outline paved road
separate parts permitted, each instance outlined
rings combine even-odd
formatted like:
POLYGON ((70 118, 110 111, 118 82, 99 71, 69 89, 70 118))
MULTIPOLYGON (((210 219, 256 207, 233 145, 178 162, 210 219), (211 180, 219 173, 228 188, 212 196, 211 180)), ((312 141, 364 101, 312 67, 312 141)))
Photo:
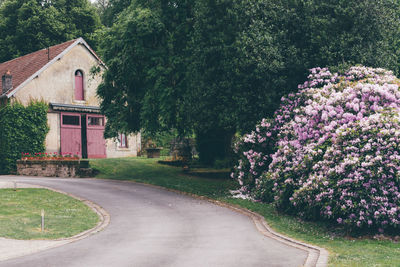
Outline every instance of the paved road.
POLYGON ((257 231, 252 221, 246 216, 212 204, 208 202, 195 199, 171 192, 133 183, 93 179, 77 179, 10 177, 0 177, 0 180, 15 180, 21 182, 46 186, 65 191, 97 203, 110 213, 111 219, 109 226, 104 230, 85 239, 62 246, 19 258, 0 262, 0 266, 58 266, 82 266, 86 267, 115 266, 171 266, 176 267, 183 266, 187 267, 206 266, 242 266, 301 266, 307 257, 306 252, 282 244, 277 241, 265 237, 257 231))

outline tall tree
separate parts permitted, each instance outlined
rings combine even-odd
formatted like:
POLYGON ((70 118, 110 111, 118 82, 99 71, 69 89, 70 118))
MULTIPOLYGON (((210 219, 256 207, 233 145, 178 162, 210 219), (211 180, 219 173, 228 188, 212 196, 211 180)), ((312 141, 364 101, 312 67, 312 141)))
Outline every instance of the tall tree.
POLYGON ((287 0, 284 4, 288 9, 297 10, 291 20, 295 23, 286 36, 300 51, 303 64, 308 68, 316 66, 334 66, 340 64, 362 64, 375 67, 382 67, 390 69, 398 73, 399 69, 399 54, 398 50, 400 9, 399 1, 385 0, 367 0, 363 1, 351 0, 338 0, 317 1, 313 0, 301 1, 287 0))
POLYGON ((106 136, 113 136, 121 129, 128 131, 137 131, 143 128, 147 131, 154 132, 174 127, 183 131, 187 129, 184 108, 180 105, 183 101, 186 88, 185 84, 187 52, 186 46, 190 36, 191 20, 190 22, 192 0, 182 0, 178 1, 134 1, 130 7, 121 13, 118 20, 105 35, 103 43, 103 50, 104 58, 109 68, 104 77, 104 83, 98 88, 98 93, 102 99, 102 109, 109 119, 106 130, 106 136))
POLYGON ((236 131, 236 111, 237 107, 234 103, 237 89, 236 68, 236 59, 239 54, 235 46, 238 34, 242 31, 243 26, 240 22, 238 14, 234 12, 234 2, 226 0, 205 0, 196 2, 194 16, 195 20, 192 41, 189 48, 192 53, 188 74, 190 93, 188 97, 190 118, 196 134, 197 144, 201 160, 206 163, 212 163, 216 157, 223 158, 227 153, 230 146, 232 136, 236 131))
POLYGON ((174 127, 182 132, 195 130, 202 158, 211 162, 216 158, 223 158, 228 153, 231 138, 234 133, 248 131, 262 118, 272 115, 282 95, 297 89, 296 85, 305 79, 307 69, 317 66, 334 66, 346 64, 363 64, 375 67, 384 67, 398 72, 398 46, 400 23, 400 11, 398 1, 386 0, 345 1, 330 0, 321 2, 314 0, 245 0, 151 1, 133 1, 129 9, 121 13, 104 40, 105 58, 110 67, 106 74, 104 83, 98 90, 103 100, 102 107, 109 119, 109 127, 115 129, 112 125, 125 124, 127 132, 142 129, 156 131, 163 128, 174 127))
POLYGON ((281 96, 297 89, 296 85, 304 80, 308 69, 317 66, 333 66, 351 64, 363 64, 371 66, 388 68, 398 72, 399 68, 398 61, 399 19, 400 11, 398 2, 389 0, 346 1, 282 0, 229 1, 224 0, 205 0, 196 2, 193 41, 190 49, 193 54, 190 66, 190 86, 191 94, 194 98, 190 107, 194 125, 199 143, 211 144, 208 148, 204 145, 204 151, 200 148, 209 160, 224 154, 223 144, 229 144, 229 134, 235 131, 248 131, 263 117, 271 116, 278 105, 281 96))
POLYGON ((100 17, 102 22, 105 26, 110 27, 117 21, 119 15, 126 9, 131 5, 132 0, 98 0, 96 6, 97 4, 97 7, 100 12, 100 17))
POLYGON ((0 7, 0 62, 4 61, 56 44, 79 37, 82 37, 90 43, 96 49, 97 41, 95 31, 101 27, 99 18, 91 4, 86 0, 60 0, 56 1, 34 0, 5 0, 0 7))
POLYGON ((96 9, 98 13, 102 23, 104 24, 103 20, 103 16, 106 11, 109 7, 110 5, 109 0, 97 0, 94 2, 92 2, 93 5, 96 9))

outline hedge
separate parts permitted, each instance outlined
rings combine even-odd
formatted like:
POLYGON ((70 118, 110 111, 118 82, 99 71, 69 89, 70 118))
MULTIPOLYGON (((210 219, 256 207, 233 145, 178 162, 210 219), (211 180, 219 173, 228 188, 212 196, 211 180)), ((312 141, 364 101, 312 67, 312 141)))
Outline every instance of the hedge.
POLYGON ((26 106, 25 106, 18 102, 10 103, 0 108, 0 173, 3 174, 15 173, 16 169, 16 161, 21 157, 21 153, 25 152, 32 153, 45 152, 45 139, 49 129, 47 122, 47 117, 48 105, 41 101, 32 101, 26 106))

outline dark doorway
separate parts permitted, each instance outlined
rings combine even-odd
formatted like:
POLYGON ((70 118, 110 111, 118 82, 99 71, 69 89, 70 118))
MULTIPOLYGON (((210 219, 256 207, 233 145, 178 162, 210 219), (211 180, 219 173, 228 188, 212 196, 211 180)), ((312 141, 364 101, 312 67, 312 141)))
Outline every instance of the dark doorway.
POLYGON ((87 141, 87 128, 86 115, 81 115, 81 131, 82 149, 82 158, 88 158, 87 141))

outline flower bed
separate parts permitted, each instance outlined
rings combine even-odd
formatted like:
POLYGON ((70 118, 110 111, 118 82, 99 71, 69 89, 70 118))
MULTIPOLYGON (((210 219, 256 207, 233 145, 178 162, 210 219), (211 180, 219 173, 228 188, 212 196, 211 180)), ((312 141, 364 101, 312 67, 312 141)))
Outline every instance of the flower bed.
POLYGON ((329 220, 352 228, 367 230, 371 232, 398 229, 400 224, 400 183, 399 179, 400 163, 400 101, 399 80, 389 71, 364 67, 353 67, 343 74, 331 74, 328 69, 315 68, 311 70, 309 80, 299 87, 299 92, 282 99, 282 104, 271 122, 263 121, 254 132, 243 137, 237 145, 237 151, 241 158, 232 175, 243 185, 242 190, 260 199, 273 201, 278 208, 287 212, 295 213, 305 218, 329 220))
POLYGON ((32 154, 28 153, 22 153, 21 160, 17 160, 17 174, 21 175, 32 176, 59 177, 89 177, 93 175, 93 170, 89 168, 89 161, 85 160, 81 160, 78 156, 69 154, 64 154, 62 155, 54 153, 36 153, 32 154))
POLYGON ((59 154, 55 152, 53 153, 26 153, 22 152, 21 155, 21 160, 60 160, 64 161, 65 160, 78 160, 81 158, 77 155, 74 155, 70 153, 59 154))

